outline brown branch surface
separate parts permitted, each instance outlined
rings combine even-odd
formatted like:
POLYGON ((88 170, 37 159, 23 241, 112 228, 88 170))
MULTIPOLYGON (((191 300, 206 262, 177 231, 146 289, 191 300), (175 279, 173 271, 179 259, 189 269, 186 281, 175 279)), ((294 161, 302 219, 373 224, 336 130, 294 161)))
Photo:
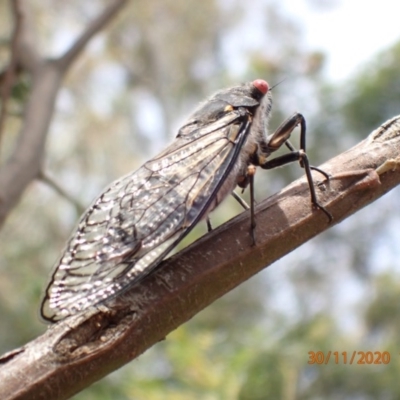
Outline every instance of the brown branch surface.
MULTIPOLYGON (((2 357, 0 372, 0 399, 5 400, 65 399, 133 359, 150 347, 215 300, 275 261, 331 226, 325 214, 317 210, 311 211, 308 186, 303 177, 258 205, 256 212, 257 227, 256 232, 257 244, 252 247, 249 232, 249 211, 245 212, 199 240, 181 252, 162 263, 162 268, 123 295, 85 313, 70 318, 49 328, 47 332, 22 348, 2 357)), ((372 202, 400 183, 400 115, 384 124, 356 146, 326 163, 321 168, 333 175, 329 185, 324 183, 318 186, 319 201, 333 214, 335 224, 372 202)))
POLYGON ((105 26, 127 2, 127 0, 116 0, 94 20, 65 54, 57 60, 48 60, 40 56, 34 44, 31 22, 27 10, 27 2, 20 0, 10 0, 18 33, 15 37, 18 41, 15 45, 15 63, 20 66, 30 74, 32 88, 27 102, 24 108, 24 116, 14 151, 0 171, 0 226, 3 224, 8 214, 18 202, 28 185, 39 176, 43 164, 45 144, 50 124, 53 116, 56 98, 64 76, 75 59, 82 51, 91 38, 105 26))

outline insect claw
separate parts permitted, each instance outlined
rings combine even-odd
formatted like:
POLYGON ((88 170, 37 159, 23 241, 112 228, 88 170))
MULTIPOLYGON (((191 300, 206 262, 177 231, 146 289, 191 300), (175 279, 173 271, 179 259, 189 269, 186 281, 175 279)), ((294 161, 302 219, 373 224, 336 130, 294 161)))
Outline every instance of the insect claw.
POLYGON ((332 175, 317 167, 311 166, 310 165, 310 169, 318 172, 324 176, 328 182, 332 179, 332 175))
POLYGON ((252 225, 250 229, 250 234, 252 241, 251 247, 252 246, 253 248, 256 244, 255 227, 257 226, 253 225, 255 226, 252 225))
POLYGON ((330 224, 333 220, 334 219, 331 213, 324 207, 318 203, 313 203, 313 207, 320 210, 325 213, 329 220, 329 222, 330 224))
POLYGON ((208 232, 211 232, 213 230, 210 218, 208 217, 206 218, 207 228, 208 232))

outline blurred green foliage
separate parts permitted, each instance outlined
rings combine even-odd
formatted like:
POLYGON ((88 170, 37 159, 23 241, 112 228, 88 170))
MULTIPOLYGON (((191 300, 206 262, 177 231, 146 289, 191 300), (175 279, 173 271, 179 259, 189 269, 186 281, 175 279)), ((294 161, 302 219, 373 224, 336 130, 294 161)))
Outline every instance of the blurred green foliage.
POLYGON ((348 128, 355 134, 362 138, 362 133, 370 131, 386 120, 398 114, 400 110, 400 76, 399 72, 400 58, 400 42, 389 49, 377 55, 375 59, 364 68, 346 88, 344 88, 344 93, 347 98, 343 103, 343 113, 348 128))

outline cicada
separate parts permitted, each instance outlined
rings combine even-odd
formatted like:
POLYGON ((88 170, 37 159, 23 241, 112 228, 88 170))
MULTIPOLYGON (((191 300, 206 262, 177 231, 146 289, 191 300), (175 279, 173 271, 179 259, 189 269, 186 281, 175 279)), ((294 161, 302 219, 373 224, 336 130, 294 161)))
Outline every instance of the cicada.
MULTIPOLYGON (((42 303, 41 314, 45 320, 55 322, 86 309, 118 294, 150 274, 168 254, 193 228, 202 219, 207 220, 208 216, 236 186, 246 188, 249 184, 252 194, 254 169, 258 167, 269 169, 298 160, 307 174, 313 205, 330 215, 317 201, 310 168, 305 150, 305 120, 301 114, 296 113, 282 124, 273 134, 269 135, 267 130, 272 104, 271 90, 267 82, 260 78, 242 85, 219 91, 199 106, 180 129, 174 141, 162 152, 144 164, 137 170, 117 180, 102 192, 82 216, 66 246, 64 253, 56 265, 42 303), (288 140, 297 124, 301 129, 300 150, 295 150, 288 140), (269 156, 284 144, 289 148, 290 152, 269 161, 269 156)), ((253 211, 251 226, 255 225, 253 211)), ((254 204, 251 196, 251 209, 254 204)))

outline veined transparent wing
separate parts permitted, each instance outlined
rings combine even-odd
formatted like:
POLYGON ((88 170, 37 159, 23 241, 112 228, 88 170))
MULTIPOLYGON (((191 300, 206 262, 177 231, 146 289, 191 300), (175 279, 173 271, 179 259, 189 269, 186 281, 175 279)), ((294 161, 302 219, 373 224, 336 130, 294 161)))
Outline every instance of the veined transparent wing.
POLYGON ((125 176, 111 184, 94 202, 80 220, 68 243, 62 258, 56 266, 42 303, 41 314, 44 319, 55 322, 119 293, 151 272, 160 262, 209 210, 221 186, 232 169, 248 133, 251 117, 246 108, 231 108, 224 109, 224 115, 204 124, 197 124, 195 120, 182 128, 176 140, 158 156, 147 162, 136 171, 125 176))

